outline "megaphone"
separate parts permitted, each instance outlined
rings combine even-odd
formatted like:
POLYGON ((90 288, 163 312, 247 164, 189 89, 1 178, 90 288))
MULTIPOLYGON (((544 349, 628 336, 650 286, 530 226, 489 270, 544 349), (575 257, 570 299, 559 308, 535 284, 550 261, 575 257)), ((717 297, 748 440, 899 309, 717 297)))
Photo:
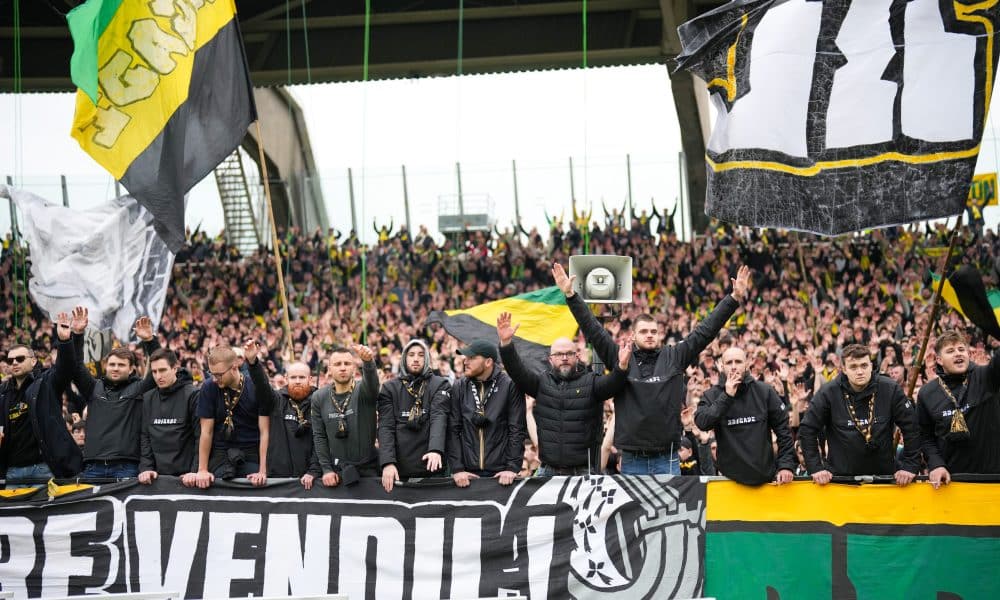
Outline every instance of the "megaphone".
POLYGON ((574 283, 575 291, 587 303, 623 304, 632 302, 632 258, 628 256, 604 255, 576 255, 569 258, 569 276, 576 276, 574 283))

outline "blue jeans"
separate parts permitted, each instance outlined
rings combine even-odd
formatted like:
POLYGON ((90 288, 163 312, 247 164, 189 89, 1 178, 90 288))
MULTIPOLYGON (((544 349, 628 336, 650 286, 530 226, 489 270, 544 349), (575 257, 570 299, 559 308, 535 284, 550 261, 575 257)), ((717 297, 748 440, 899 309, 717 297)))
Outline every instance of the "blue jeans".
POLYGON ((635 453, 621 449, 621 475, 650 475, 659 474, 680 475, 680 463, 676 448, 673 444, 669 452, 655 453, 635 453))
POLYGON ((131 461, 91 461, 86 463, 84 470, 80 476, 83 478, 114 478, 119 479, 130 478, 134 478, 138 476, 138 463, 131 461))
POLYGON ((38 464, 19 467, 8 467, 6 475, 7 489, 14 489, 20 487, 41 487, 46 484, 40 483, 21 485, 16 483, 17 481, 30 480, 46 480, 50 479, 54 476, 46 463, 39 463, 38 464))
POLYGON ((546 464, 542 464, 534 475, 540 477, 563 476, 582 476, 591 474, 589 466, 567 467, 554 467, 546 464))

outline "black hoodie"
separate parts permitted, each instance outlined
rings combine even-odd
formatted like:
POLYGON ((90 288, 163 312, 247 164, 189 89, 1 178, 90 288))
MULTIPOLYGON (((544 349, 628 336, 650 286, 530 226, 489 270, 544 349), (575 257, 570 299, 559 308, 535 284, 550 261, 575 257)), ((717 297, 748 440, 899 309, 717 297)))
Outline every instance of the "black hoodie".
POLYGON ((865 475, 892 475, 899 469, 915 474, 919 472, 919 431, 916 421, 916 410, 896 382, 884 376, 874 375, 867 388, 855 393, 844 373, 822 386, 814 396, 800 426, 799 433, 807 469, 811 475, 826 469, 834 475, 850 476, 865 475), (872 394, 876 394, 870 448, 848 412, 848 401, 853 405, 858 424, 864 429, 871 416, 868 409, 872 394), (826 464, 822 460, 819 451, 817 437, 825 429, 829 449, 826 464), (898 425, 904 439, 903 453, 897 461, 893 432, 898 425))
POLYGON ((929 470, 943 466, 953 473, 976 473, 995 474, 1000 473, 1000 350, 997 350, 987 366, 971 365, 965 374, 949 375, 938 369, 938 378, 922 386, 918 394, 918 414, 921 432, 921 445, 929 470), (955 405, 942 388, 945 384, 961 407, 970 435, 969 440, 958 442, 949 442, 948 437, 955 405))
POLYGON ((195 413, 198 388, 194 384, 189 371, 178 368, 176 382, 164 390, 156 387, 143 394, 140 438, 141 456, 139 464, 139 472, 151 470, 163 475, 176 476, 197 470, 197 437, 200 425, 195 413))
MULTIPOLYGON (((430 354, 426 344, 418 340, 412 340, 403 347, 403 362, 409 348, 418 343, 425 351, 424 369, 418 376, 406 373, 405 362, 400 363, 400 376, 384 383, 378 396, 378 434, 380 467, 395 463, 401 479, 413 477, 427 477, 435 474, 427 471, 421 457, 428 452, 438 452, 445 463, 449 402, 451 386, 447 379, 433 374, 430 369, 430 354), (421 417, 410 423, 410 414, 417 400, 410 390, 420 391, 421 417)), ((443 474, 443 469, 436 474, 443 474)))
POLYGON ((788 422, 787 409, 772 387, 746 374, 737 389, 735 397, 727 395, 724 377, 720 377, 719 383, 707 390, 694 416, 696 425, 704 431, 713 430, 718 443, 717 462, 720 471, 732 480, 749 485, 757 485, 773 481, 776 471, 784 469, 794 472, 797 463, 788 422), (771 440, 772 430, 776 435, 778 443, 778 456, 776 461, 771 440))

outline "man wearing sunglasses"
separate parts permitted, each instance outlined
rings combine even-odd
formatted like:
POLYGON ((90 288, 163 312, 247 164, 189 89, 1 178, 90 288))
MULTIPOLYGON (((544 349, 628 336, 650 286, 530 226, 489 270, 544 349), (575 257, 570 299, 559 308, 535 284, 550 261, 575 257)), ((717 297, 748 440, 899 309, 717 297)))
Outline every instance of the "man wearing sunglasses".
POLYGON ((550 369, 544 372, 537 372, 523 363, 512 342, 519 325, 512 325, 512 315, 504 311, 497 318, 500 357, 508 373, 520 390, 536 399, 533 413, 537 426, 538 444, 541 466, 536 474, 542 476, 599 474, 600 469, 598 451, 602 434, 602 402, 618 394, 625 385, 632 345, 631 336, 627 337, 619 346, 617 367, 609 375, 597 374, 580 363, 575 342, 567 338, 558 338, 550 347, 549 361, 550 369))
MULTIPOLYGON (((143 395, 156 387, 150 370, 143 378, 137 375, 138 360, 134 352, 126 347, 113 348, 104 359, 104 375, 94 378, 83 364, 83 350, 84 336, 89 320, 88 309, 79 305, 72 310, 71 321, 76 358, 73 381, 77 386, 88 407, 86 439, 84 449, 84 469, 81 475, 86 478, 122 478, 137 477, 139 472, 143 395)), ((147 316, 137 319, 134 330, 147 357, 160 347, 154 335, 151 321, 147 316)))
POLYGON ((71 379, 75 357, 68 314, 62 313, 57 318, 58 353, 54 369, 42 370, 30 346, 17 344, 9 348, 6 355, 10 368, 10 377, 0 384, 0 477, 6 477, 8 487, 19 487, 17 482, 36 483, 52 477, 73 477, 82 469, 82 456, 63 420, 61 409, 61 398, 71 379))

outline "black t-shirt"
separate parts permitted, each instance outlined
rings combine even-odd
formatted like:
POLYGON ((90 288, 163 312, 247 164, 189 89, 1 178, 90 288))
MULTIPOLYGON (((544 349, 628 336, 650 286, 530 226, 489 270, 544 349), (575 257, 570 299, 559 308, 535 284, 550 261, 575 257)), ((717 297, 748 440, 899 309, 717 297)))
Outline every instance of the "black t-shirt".
MULTIPOLYGON (((258 416, 268 416, 271 407, 258 405, 252 381, 248 374, 243 373, 243 388, 238 400, 232 408, 232 434, 227 441, 225 436, 226 418, 229 412, 226 403, 227 397, 236 392, 228 388, 222 391, 215 381, 210 379, 203 385, 199 394, 196 413, 199 418, 214 418, 213 448, 237 448, 258 447, 260 438, 258 416)), ((234 398, 230 397, 230 405, 234 398)))
POLYGON ((7 463, 9 467, 20 467, 33 465, 43 462, 40 451, 38 440, 33 429, 29 413, 29 406, 25 398, 24 391, 31 382, 26 380, 22 387, 16 392, 10 403, 3 445, 7 452, 7 463))

